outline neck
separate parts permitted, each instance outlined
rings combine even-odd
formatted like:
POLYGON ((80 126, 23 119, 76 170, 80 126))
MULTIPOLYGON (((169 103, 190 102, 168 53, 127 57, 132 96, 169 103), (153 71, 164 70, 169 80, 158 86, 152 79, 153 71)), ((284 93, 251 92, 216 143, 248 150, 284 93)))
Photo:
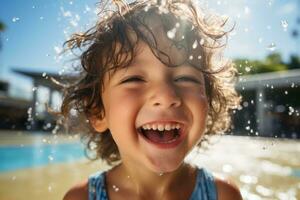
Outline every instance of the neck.
POLYGON ((147 169, 143 169, 132 166, 125 163, 122 163, 111 170, 108 174, 109 184, 111 185, 115 185, 121 189, 127 190, 139 196, 157 195, 161 197, 173 191, 177 191, 176 188, 181 189, 185 187, 193 187, 193 182, 194 181, 188 181, 192 184, 190 185, 183 181, 182 180, 194 180, 195 176, 195 169, 189 165, 184 163, 177 169, 175 171, 166 173, 156 173, 147 169))

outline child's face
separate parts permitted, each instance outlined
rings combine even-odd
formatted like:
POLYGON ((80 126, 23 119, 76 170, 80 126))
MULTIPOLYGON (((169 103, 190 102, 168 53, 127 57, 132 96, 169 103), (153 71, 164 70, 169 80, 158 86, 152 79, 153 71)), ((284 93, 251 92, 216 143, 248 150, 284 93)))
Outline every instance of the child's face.
POLYGON ((102 99, 104 104, 105 114, 104 120, 92 124, 96 130, 101 131, 106 128, 109 129, 119 149, 123 163, 130 163, 142 170, 148 169, 155 172, 168 172, 173 171, 178 168, 183 161, 188 152, 196 145, 203 134, 205 127, 208 107, 203 74, 198 70, 190 66, 186 65, 175 67, 167 67, 155 57, 148 46, 144 44, 140 44, 138 53, 133 62, 128 68, 120 69, 110 77, 106 75, 104 83, 104 91, 102 95, 102 99), (158 130, 144 130, 148 128, 159 129, 167 129, 160 135, 158 130), (177 125, 181 128, 177 131, 174 129, 177 125))

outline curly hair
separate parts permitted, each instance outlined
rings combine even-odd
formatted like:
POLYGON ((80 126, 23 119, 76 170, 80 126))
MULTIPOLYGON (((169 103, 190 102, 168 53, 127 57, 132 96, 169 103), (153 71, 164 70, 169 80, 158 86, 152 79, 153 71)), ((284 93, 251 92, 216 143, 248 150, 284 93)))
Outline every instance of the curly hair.
POLYGON ((91 124, 79 116, 88 120, 94 117, 103 118, 105 114, 101 95, 104 87, 104 77, 106 73, 112 74, 117 70, 128 66, 133 60, 137 52, 136 48, 139 41, 147 44, 158 59, 167 66, 174 67, 187 63, 204 73, 205 84, 209 105, 207 125, 205 135, 223 134, 230 126, 231 111, 239 105, 240 99, 234 88, 236 71, 231 61, 226 59, 222 55, 222 50, 226 44, 228 31, 223 30, 227 20, 212 16, 207 17, 189 0, 167 0, 158 2, 146 1, 127 4, 121 0, 112 1, 117 9, 102 11, 97 24, 86 32, 74 34, 65 44, 69 51, 81 50, 79 71, 76 81, 69 85, 65 90, 61 111, 66 119, 70 119, 70 112, 74 109, 77 113, 76 118, 87 127, 83 135, 87 142, 87 151, 94 152, 94 159, 101 158, 111 165, 120 160, 120 154, 109 130, 101 134, 94 130, 91 124), (180 52, 180 58, 174 58, 171 53, 162 48, 158 31, 161 30, 173 48, 180 52))

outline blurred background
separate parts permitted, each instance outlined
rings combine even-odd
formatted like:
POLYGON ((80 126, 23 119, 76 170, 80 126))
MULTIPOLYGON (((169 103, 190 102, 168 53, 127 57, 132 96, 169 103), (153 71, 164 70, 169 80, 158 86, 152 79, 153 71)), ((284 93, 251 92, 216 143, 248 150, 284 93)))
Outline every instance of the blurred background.
MULTIPOLYGON (((61 199, 66 190, 75 183, 85 178, 94 171, 108 169, 102 161, 90 162, 86 159, 79 135, 68 133, 57 123, 57 118, 47 112, 47 106, 57 112, 61 103, 62 88, 54 82, 72 71, 71 56, 67 54, 62 55, 63 43, 75 32, 85 31, 95 23, 99 11, 95 0, 80 1, 76 0, 57 1, 49 0, 40 1, 32 0, 25 1, 17 0, 0 2, 0 169, 0 199, 24 199, 25 192, 28 199, 61 199)), ((207 167, 222 176, 228 176, 237 182, 244 198, 253 200, 268 199, 292 200, 300 199, 300 99, 300 0, 287 0, 283 1, 267 0, 244 1, 240 0, 212 0, 208 1, 200 0, 198 2, 202 9, 228 16, 230 24, 235 24, 235 28, 230 34, 225 55, 234 61, 239 73, 239 77, 236 88, 243 97, 240 108, 234 112, 232 131, 225 136, 212 138, 212 146, 199 154, 193 151, 188 158, 198 165, 207 167)))

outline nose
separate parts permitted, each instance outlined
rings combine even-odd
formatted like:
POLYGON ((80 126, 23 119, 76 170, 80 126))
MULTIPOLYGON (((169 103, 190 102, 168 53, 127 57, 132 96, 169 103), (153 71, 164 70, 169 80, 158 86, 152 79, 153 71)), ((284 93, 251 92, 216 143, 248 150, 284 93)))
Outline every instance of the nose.
POLYGON ((180 96, 176 90, 175 86, 170 83, 162 83, 158 85, 152 90, 152 93, 150 99, 151 105, 155 107, 167 108, 176 107, 180 106, 182 102, 180 96))

